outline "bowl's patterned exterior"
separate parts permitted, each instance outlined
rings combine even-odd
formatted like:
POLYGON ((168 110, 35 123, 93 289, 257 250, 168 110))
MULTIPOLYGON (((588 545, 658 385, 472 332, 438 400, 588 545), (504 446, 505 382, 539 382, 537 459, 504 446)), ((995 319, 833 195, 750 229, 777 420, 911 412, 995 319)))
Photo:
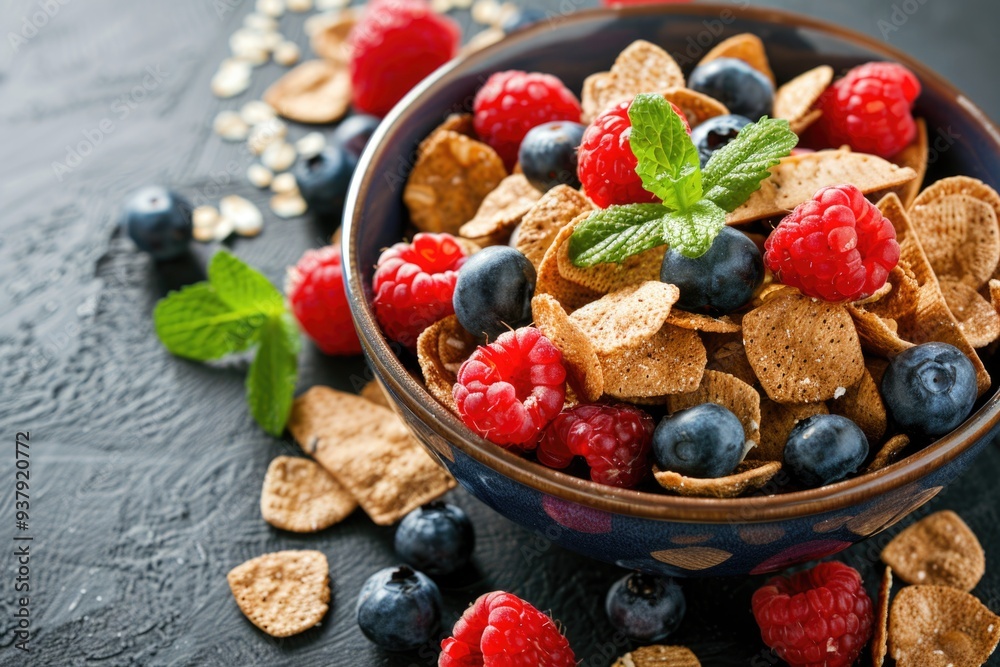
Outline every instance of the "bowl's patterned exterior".
MULTIPOLYGON (((414 369, 412 356, 387 344, 377 329, 369 306, 371 273, 380 251, 402 237, 406 213, 400 197, 417 144, 449 113, 468 109, 475 91, 494 70, 521 69, 554 73, 577 91, 588 74, 607 69, 619 52, 635 39, 648 39, 673 53, 686 72, 718 39, 747 30, 763 37, 779 82, 820 64, 830 64, 840 73, 861 62, 903 58, 864 37, 780 12, 698 4, 690 6, 654 6, 587 12, 553 19, 440 71, 416 90, 392 112, 366 149, 348 199, 345 221, 346 259, 352 308, 370 364, 393 398, 397 409, 416 435, 472 494, 510 519, 539 533, 538 550, 552 543, 622 566, 681 576, 728 575, 775 571, 792 564, 830 555, 889 527, 933 498, 995 437, 1000 416, 1000 398, 985 400, 964 427, 915 460, 898 464, 856 490, 850 488, 828 501, 786 500, 748 498, 724 511, 693 514, 632 510, 627 499, 608 504, 590 487, 587 502, 577 502, 586 483, 569 492, 537 478, 543 476, 518 463, 519 470, 498 471, 481 452, 491 446, 468 433, 428 394, 399 360, 414 369), (782 505, 779 519, 766 519, 765 506, 782 505)), ((911 60, 925 87, 917 110, 927 121, 931 136, 930 181, 952 174, 972 175, 996 187, 1000 172, 1000 136, 978 108, 911 60)), ((771 491, 782 485, 777 477, 771 491)))

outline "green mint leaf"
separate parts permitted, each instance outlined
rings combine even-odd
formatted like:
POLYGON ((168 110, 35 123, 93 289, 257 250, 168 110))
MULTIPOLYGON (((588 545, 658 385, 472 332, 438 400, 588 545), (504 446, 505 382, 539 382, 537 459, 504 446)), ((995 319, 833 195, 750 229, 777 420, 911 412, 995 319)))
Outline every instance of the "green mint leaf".
POLYGON ((671 249, 689 258, 696 258, 708 251, 717 235, 725 227, 726 212, 711 201, 701 200, 686 211, 669 212, 665 217, 663 234, 671 249))
POLYGON ((236 310, 223 300, 215 288, 206 281, 185 287, 179 291, 171 293, 157 304, 153 312, 155 330, 160 340, 171 353, 186 358, 202 361, 220 358, 228 354, 245 350, 254 342, 256 332, 267 319, 258 309, 252 308, 236 310))
POLYGON ((628 114, 631 122, 630 145, 637 160, 636 173, 641 177, 643 188, 660 198, 666 207, 676 210, 685 210, 702 198, 702 179, 698 152, 690 138, 679 115, 675 112, 668 101, 658 94, 640 94, 635 97, 629 108, 628 114))
POLYGON ((255 309, 267 316, 277 315, 284 311, 284 300, 281 294, 265 276, 226 250, 221 250, 212 257, 208 267, 208 279, 222 300, 235 310, 255 309))
POLYGON ((283 432, 291 410, 297 377, 297 356, 300 345, 299 331, 294 321, 287 312, 268 319, 259 331, 257 338, 259 345, 256 355, 250 367, 246 382, 246 398, 252 416, 265 431, 274 436, 280 436, 283 432))
POLYGON ((628 257, 665 243, 662 219, 670 210, 659 204, 632 204, 621 206, 614 206, 594 212, 575 229, 569 241, 569 256, 575 266, 588 267, 603 263, 621 263, 628 257))
POLYGON ((760 183, 769 175, 769 169, 775 165, 797 145, 798 137, 791 130, 787 120, 764 118, 743 128, 735 139, 714 154, 706 165, 702 174, 705 197, 727 212, 731 212, 741 205, 760 187, 760 183))

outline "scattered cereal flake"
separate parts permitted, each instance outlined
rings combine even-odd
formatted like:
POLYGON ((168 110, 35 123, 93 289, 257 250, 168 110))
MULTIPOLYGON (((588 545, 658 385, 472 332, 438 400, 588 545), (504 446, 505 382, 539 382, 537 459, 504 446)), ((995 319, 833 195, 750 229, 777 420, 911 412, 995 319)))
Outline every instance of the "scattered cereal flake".
POLYGON ((976 598, 968 593, 952 588, 939 586, 917 585, 903 588, 895 597, 891 605, 888 634, 889 654, 895 659, 897 667, 941 667, 985 664, 1000 640, 1000 619, 976 598))
POLYGON ((325 555, 319 551, 282 551, 261 556, 245 562, 227 573, 228 583, 240 609, 257 627, 273 637, 287 637, 304 631, 316 625, 327 613, 330 597, 329 566, 325 555))
POLYGON ((237 195, 229 195, 221 199, 219 208, 223 219, 231 220, 233 227, 233 231, 242 236, 255 236, 261 232, 263 224, 263 217, 257 206, 248 200, 237 195))
POLYGON ((375 378, 366 383, 359 393, 360 396, 383 407, 390 408, 390 400, 385 390, 380 381, 375 378))
POLYGON ((308 209, 307 203, 297 191, 289 192, 279 193, 272 196, 270 202, 270 208, 275 215, 286 219, 303 215, 308 209))
POLYGON ((353 512, 358 503, 335 479, 313 460, 299 457, 279 456, 272 460, 265 475, 260 499, 261 513, 265 521, 280 529, 302 533, 316 532, 340 522, 353 512))
POLYGON ((729 114, 729 110, 720 102, 702 93, 683 87, 673 87, 662 91, 664 98, 679 107, 692 128, 711 118, 729 114))
POLYGON ((276 117, 258 124, 254 125, 250 132, 247 142, 248 147, 251 152, 256 155, 262 154, 267 147, 273 142, 283 140, 287 133, 287 125, 276 117))
POLYGON ((893 569, 900 578, 909 583, 947 586, 970 592, 981 579, 985 571, 985 554, 976 536, 960 517, 952 511, 946 510, 929 515, 900 532, 882 551, 881 559, 893 569))
POLYGON ((481 239, 487 241, 486 245, 505 242, 516 225, 520 223, 524 216, 541 197, 542 193, 529 183, 523 174, 513 174, 503 179, 492 192, 486 195, 473 218, 460 227, 459 234, 463 237, 477 241, 481 239))
POLYGON ((680 296, 680 290, 675 286, 659 281, 647 281, 614 291, 573 312, 569 319, 587 335, 598 353, 608 355, 619 349, 633 347, 656 334, 663 326, 674 304, 680 296))
POLYGON ((271 191, 277 194, 294 193, 299 192, 297 182, 293 174, 286 172, 287 173, 278 174, 271 183, 271 191))
POLYGON ((777 89, 774 100, 774 117, 788 120, 794 132, 800 133, 814 120, 818 118, 813 109, 814 105, 832 82, 834 75, 834 69, 827 65, 821 65, 794 78, 777 89))
MULTIPOLYGON (((449 368, 442 357, 442 352, 450 350, 447 345, 442 343, 447 340, 447 332, 461 330, 456 317, 452 315, 433 324, 422 332, 417 341, 417 356, 426 388, 436 399, 453 413, 459 414, 453 397, 453 388, 456 381, 456 369, 449 368)), ((476 344, 465 333, 465 338, 456 338, 456 349, 461 350, 461 356, 466 356, 465 352, 467 348, 470 355, 476 344)))
POLYGON ((760 402, 761 422, 760 445, 748 452, 748 459, 767 461, 782 461, 786 443, 793 428, 799 421, 818 414, 829 414, 828 408, 824 403, 818 402, 795 405, 784 405, 763 397, 760 402))
POLYGON ((223 60, 211 81, 212 93, 221 98, 228 98, 233 97, 247 90, 251 81, 252 67, 248 62, 231 58, 223 60))
POLYGON ((873 667, 882 667, 887 651, 889 611, 890 598, 893 578, 891 568, 886 566, 879 590, 875 619, 876 623, 871 649, 873 667))
POLYGON ((697 332, 666 325, 655 334, 631 347, 621 348, 610 354, 598 354, 604 376, 606 394, 619 398, 657 396, 693 391, 699 386, 707 362, 706 351, 697 332))
POLYGON ((695 654, 685 647, 677 646, 654 645, 641 647, 622 656, 611 667, 701 667, 701 664, 695 654))
POLYGON ((245 123, 238 113, 230 110, 226 110, 219 113, 215 118, 213 122, 213 128, 214 132, 227 141, 242 141, 246 139, 250 130, 249 126, 245 123))
POLYGON ((754 388, 734 376, 716 371, 706 370, 697 389, 691 392, 676 394, 667 397, 667 409, 673 413, 705 403, 714 403, 731 411, 740 421, 743 427, 745 436, 744 457, 761 442, 760 426, 762 422, 761 403, 760 395, 754 388))
POLYGON ((297 153, 293 145, 283 140, 271 142, 261 154, 261 161, 264 166, 275 172, 282 172, 288 170, 294 163, 297 157, 297 153))
POLYGON ((266 63, 269 58, 269 51, 266 40, 261 32, 246 28, 241 28, 232 34, 229 39, 229 46, 233 56, 256 66, 266 63))
POLYGON ((484 25, 492 25, 499 13, 500 9, 499 3, 494 0, 475 0, 471 7, 471 18, 477 23, 484 25))
POLYGON ((313 131, 307 134, 302 137, 295 142, 295 147, 297 151, 302 158, 307 159, 317 156, 326 148, 326 138, 322 133, 313 131))
POLYGON ((316 10, 322 11, 326 11, 346 8, 350 4, 350 0, 316 0, 314 2, 316 10))
POLYGON ((219 217, 219 212, 214 206, 208 205, 202 205, 195 208, 192 212, 192 223, 195 228, 209 229, 214 227, 218 223, 219 217))
POLYGON ((698 478, 688 477, 672 471, 664 471, 654 465, 653 472, 655 480, 665 489, 680 495, 698 497, 731 498, 758 490, 767 484, 782 469, 782 463, 777 461, 768 462, 752 460, 740 462, 733 474, 718 478, 698 478))
POLYGON ((255 7, 256 12, 275 18, 280 18, 285 12, 285 0, 256 0, 255 7))
POLYGON ((207 243, 215 240, 215 233, 216 229, 215 225, 210 227, 194 227, 192 233, 194 240, 203 243, 207 243))
POLYGON ((224 216, 220 216, 218 222, 213 229, 213 235, 211 240, 218 241, 222 241, 230 237, 235 231, 235 225, 233 220, 224 216))
POLYGON ((298 46, 295 42, 287 41, 282 41, 275 49, 273 53, 273 60, 278 64, 284 66, 291 66, 295 64, 300 60, 301 52, 298 46))
POLYGON ((702 65, 719 58, 735 58, 743 61, 766 76, 771 82, 775 84, 775 77, 770 67, 763 42, 758 36, 750 33, 742 33, 731 37, 724 40, 711 49, 701 60, 698 64, 702 65))
POLYGON ((609 72, 598 72, 588 77, 584 82, 581 100, 583 112, 583 122, 589 122, 604 109, 618 102, 630 100, 638 93, 685 87, 684 77, 679 65, 665 50, 647 41, 637 40, 620 53, 609 72))
POLYGON ((332 123, 338 120, 347 112, 351 98, 351 86, 349 73, 345 64, 327 60, 311 60, 302 63, 286 73, 265 91, 264 100, 274 108, 280 116, 299 122, 314 124, 332 123))
POLYGON ((909 211, 910 220, 920 238, 920 242, 935 273, 940 278, 949 278, 967 283, 974 289, 978 289, 990 279, 1000 260, 1000 228, 996 214, 990 203, 964 194, 945 195, 930 202, 916 204, 909 211))
POLYGON ((254 12, 252 12, 244 17, 244 26, 250 29, 260 32, 270 32, 277 31, 278 27, 278 22, 272 17, 254 12))
POLYGON ((939 280, 940 288, 949 309, 957 321, 962 332, 972 347, 979 348, 987 346, 1000 336, 1000 316, 989 301, 967 283, 942 276, 939 280))
POLYGON ((309 28, 310 44, 313 51, 319 56, 325 59, 341 63, 346 65, 350 58, 350 43, 348 38, 351 31, 358 21, 359 12, 355 10, 344 10, 344 11, 328 15, 321 21, 317 19, 316 23, 309 28))
POLYGON ((270 105, 260 100, 252 100, 245 103, 241 108, 239 113, 244 122, 251 126, 255 126, 276 119, 276 112, 270 105))
POLYGON ((535 324, 552 342, 562 353, 567 373, 567 381, 581 400, 589 403, 597 401, 604 392, 603 372, 597 354, 589 337, 569 317, 555 298, 546 294, 537 294, 532 300, 532 314, 535 324))
POLYGON ((592 210, 593 206, 589 199, 578 191, 566 185, 558 185, 545 193, 523 217, 518 229, 515 247, 525 255, 537 270, 546 251, 563 228, 579 216, 592 210))
POLYGON ((838 387, 834 394, 833 399, 827 403, 831 413, 843 416, 854 422, 861 428, 870 444, 880 442, 885 434, 887 426, 887 413, 878 388, 873 378, 866 368, 863 372, 860 382, 851 388, 838 387))
POLYGON ((274 176, 273 172, 266 167, 260 164, 255 163, 248 167, 247 174, 248 181, 257 188, 265 188, 272 184, 274 176))
POLYGON ((882 469, 892 464, 901 452, 904 451, 910 442, 909 437, 904 434, 897 434, 890 438, 884 443, 871 462, 865 469, 866 473, 874 472, 882 469))
POLYGON ((299 13, 309 11, 313 9, 313 0, 285 0, 287 9, 292 12, 299 13))
POLYGON ((908 167, 914 170, 917 174, 916 178, 905 184, 892 189, 899 197, 906 209, 910 209, 919 194, 927 172, 929 155, 928 135, 926 121, 922 118, 916 118, 917 134, 913 142, 908 146, 891 158, 892 162, 902 167, 908 167))

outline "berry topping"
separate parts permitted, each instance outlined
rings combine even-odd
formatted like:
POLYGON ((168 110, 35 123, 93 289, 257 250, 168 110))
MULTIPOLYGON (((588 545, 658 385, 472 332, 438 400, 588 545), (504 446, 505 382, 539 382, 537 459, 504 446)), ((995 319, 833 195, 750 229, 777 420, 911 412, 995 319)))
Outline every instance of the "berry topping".
POLYGON ((472 524, 465 512, 455 505, 435 501, 412 511, 404 517, 395 534, 394 546, 397 553, 408 564, 433 576, 445 575, 455 572, 469 562, 474 548, 475 540, 472 524))
POLYGON ((894 421, 904 430, 916 436, 938 437, 954 429, 970 414, 977 396, 976 372, 971 362, 959 349, 945 343, 933 342, 920 345, 904 351, 892 359, 882 379, 881 392, 887 408, 894 421))
POLYGON ((872 602, 864 589, 861 577, 855 569, 838 562, 824 562, 809 570, 787 577, 776 577, 756 591, 752 599, 752 608, 765 644, 792 667, 847 667, 855 662, 872 634, 873 619, 872 602))
POLYGON ((183 197, 160 186, 150 186, 133 193, 126 201, 120 223, 122 228, 128 235, 139 249, 150 254, 155 260, 166 260, 175 258, 187 251, 189 242, 192 237, 192 207, 183 197))
POLYGON ((338 145, 333 144, 327 146, 320 154, 299 161, 294 170, 295 179, 301 195, 314 215, 322 217, 333 217, 339 219, 344 201, 357 161, 356 157, 338 145))
POLYGON ((656 428, 653 437, 653 453, 660 469, 673 471, 686 476, 702 478, 716 478, 731 474, 743 457, 745 439, 743 427, 738 418, 729 409, 713 403, 704 403, 664 418, 656 428))
POLYGON ((677 286, 681 295, 675 306, 688 311, 721 314, 730 313, 748 303, 764 278, 764 267, 760 252, 755 243, 744 234, 730 227, 723 227, 706 253, 696 258, 685 257, 672 248, 665 254, 659 275, 662 281, 677 286))
POLYGON ((852 301, 871 295, 884 285, 889 273, 899 260, 900 250, 892 223, 853 185, 839 185, 820 189, 811 200, 799 205, 781 221, 765 242, 764 262, 782 283, 796 287, 808 296, 833 302, 852 301))
POLYGON ((591 479, 597 483, 631 489, 643 480, 649 469, 649 459, 654 423, 650 416, 637 408, 627 405, 580 405, 560 413, 547 428, 538 446, 537 455, 540 462, 550 467, 559 469, 567 467, 575 456, 584 456, 591 470, 591 479))
POLYGON ((365 582, 360 592, 356 608, 357 623, 364 634, 370 641, 385 649, 395 651, 406 651, 415 649, 434 639, 440 624, 442 599, 437 585, 424 574, 404 566, 396 568, 388 568, 378 571, 365 582))
POLYGON ((915 75, 903 66, 895 63, 873 62, 854 68, 827 90, 817 104, 823 113, 816 125, 816 130, 829 146, 849 145, 856 151, 891 157, 910 144, 916 136, 916 126, 911 109, 921 90, 920 82, 915 75))
POLYGON ((486 340, 494 340, 505 332, 530 324, 532 319, 531 300, 534 294, 536 271, 530 261, 519 251, 508 246, 491 246, 476 253, 467 261, 459 272, 453 299, 454 311, 463 327, 469 332, 486 340))
POLYGON ((373 301, 375 313, 384 333, 391 339, 412 348, 421 332, 430 325, 454 312, 452 302, 459 269, 465 261, 466 255, 453 236, 448 234, 418 233, 411 243, 398 243, 383 252, 377 263, 372 285, 374 293, 373 301))
POLYGON ((351 49, 350 70, 354 106, 361 111, 378 116, 383 116, 416 84, 456 54, 460 40, 460 28, 453 20, 435 13, 424 0, 380 0, 369 4, 363 16, 350 33, 349 40, 351 49))
POLYGON ((505 667, 519 665, 535 667, 575 667, 577 663, 568 642, 551 619, 527 602, 512 594, 498 591, 480 596, 455 624, 451 636, 442 642, 438 667, 505 667))
POLYGON ((698 150, 701 165, 703 169, 714 153, 734 140, 742 129, 751 122, 747 117, 732 114, 710 118, 694 128, 691 133, 691 138, 698 150))
MULTIPOLYGON (((586 129, 578 153, 578 177, 586 193, 594 203, 603 208, 616 204, 649 203, 660 201, 655 196, 643 188, 640 176, 636 173, 637 161, 630 145, 631 122, 628 113, 631 102, 624 102, 604 110, 586 129)), ((691 128, 681 110, 671 103, 671 107, 681 118, 689 133, 691 128)))
POLYGON ((518 155, 518 159, 525 176, 531 184, 543 192, 560 184, 566 184, 575 189, 581 187, 577 174, 577 151, 581 143, 585 127, 581 124, 568 121, 555 121, 532 128, 521 143, 518 155))
POLYGON ((467 426, 479 435, 498 445, 513 445, 525 450, 534 449, 541 432, 562 409, 565 397, 566 372, 561 362, 562 354, 537 328, 526 327, 502 334, 494 343, 480 347, 460 366, 453 392, 459 414, 467 426))
POLYGON ((842 480, 849 474, 857 471, 868 455, 869 444, 862 430, 851 420, 839 415, 819 414, 800 421, 791 430, 784 451, 784 464, 795 478, 806 487, 818 487, 842 480))
POLYGON ((493 74, 475 96, 473 105, 474 111, 474 127, 477 135, 500 155, 508 169, 512 169, 517 159, 518 149, 524 137, 532 128, 547 122, 565 120, 576 122, 580 121, 581 107, 575 95, 554 75, 510 70, 493 74))
POLYGON ((686 610, 686 601, 680 586, 670 578, 635 572, 615 582, 608 591, 605 603, 606 612, 612 625, 632 640, 646 644, 661 642, 677 629, 684 617, 686 610))
POLYGON ((335 244, 318 249, 307 250, 294 268, 289 273, 286 291, 292 311, 302 329, 324 353, 334 355, 355 355, 361 353, 361 345, 353 325, 344 284, 340 246, 335 244))
POLYGON ((733 58, 718 58, 693 69, 689 78, 688 87, 718 100, 728 108, 731 113, 743 116, 755 121, 766 115, 771 115, 774 101, 774 86, 766 76, 741 60, 733 58))
POLYGON ((333 132, 330 138, 330 143, 339 146, 355 157, 359 157, 371 136, 380 122, 379 118, 365 114, 355 114, 342 121, 333 132))

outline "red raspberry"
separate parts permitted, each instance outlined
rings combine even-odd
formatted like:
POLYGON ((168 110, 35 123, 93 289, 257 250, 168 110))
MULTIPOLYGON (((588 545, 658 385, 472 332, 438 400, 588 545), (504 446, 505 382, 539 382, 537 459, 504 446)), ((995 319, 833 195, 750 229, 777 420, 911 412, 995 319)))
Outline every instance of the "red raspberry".
POLYGON ((564 404, 566 371, 561 362, 561 352, 537 328, 525 327, 502 334, 491 344, 479 347, 460 367, 453 393, 459 413, 467 426, 479 435, 498 445, 513 445, 525 450, 534 449, 542 431, 561 410, 564 404))
POLYGON ((456 22, 432 11, 428 4, 422 0, 379 0, 370 4, 361 19, 348 35, 351 48, 350 72, 354 106, 361 111, 382 117, 414 86, 432 72, 456 55, 460 41, 460 28, 456 22))
POLYGON ((509 170, 513 168, 517 160, 518 150, 522 140, 529 130, 544 123, 562 120, 579 122, 581 114, 580 104, 575 95, 554 75, 510 70, 493 74, 475 96, 473 104, 474 112, 474 128, 479 137, 497 151, 509 170))
POLYGON ((466 259, 466 254, 453 236, 447 234, 417 233, 411 243, 398 243, 384 251, 378 261, 373 279, 374 307, 376 317, 387 337, 413 349, 420 333, 429 326, 454 312, 452 299, 459 269, 466 259))
POLYGON ((916 135, 916 126, 911 109, 921 90, 920 82, 914 74, 901 65, 894 63, 873 62, 854 68, 825 92, 817 105, 824 112, 817 124, 817 130, 827 144, 833 146, 850 145, 853 150, 890 158, 911 143, 916 135))
POLYGON ((567 640, 549 616, 545 615, 527 602, 510 593, 499 591, 481 595, 455 624, 451 636, 443 641, 438 667, 513 667, 517 666, 546 667, 575 667, 576 660, 567 640))
POLYGON ((765 242, 764 262, 782 283, 796 287, 808 296, 833 302, 852 301, 871 295, 884 285, 889 273, 899 260, 900 250, 892 223, 853 185, 840 185, 823 188, 816 193, 813 199, 798 206, 780 222, 765 242))
POLYGON ((864 589, 860 574, 853 568, 838 562, 824 562, 809 570, 787 577, 775 577, 754 593, 752 600, 752 608, 765 644, 792 667, 844 667, 853 664, 870 638, 873 625, 872 601, 864 589))
MULTIPOLYGON (((588 197, 603 209, 616 204, 654 203, 660 200, 644 189, 640 178, 636 172, 637 160, 632 151, 629 141, 631 126, 628 112, 631 102, 623 102, 605 110, 587 127, 578 151, 578 177, 588 197)), ((671 107, 681 118, 689 135, 691 130, 686 118, 679 108, 671 103, 671 107)))
POLYGON ((332 355, 355 355, 361 353, 361 345, 354 327, 345 290, 339 245, 335 244, 318 249, 306 251, 294 268, 289 271, 286 290, 292 311, 302 329, 324 353, 332 355))
POLYGON ((627 405, 580 405, 563 412, 548 426, 538 446, 537 455, 539 461, 545 465, 559 469, 567 467, 575 456, 583 456, 591 469, 591 479, 597 483, 631 489, 643 480, 649 470, 648 462, 654 426, 652 418, 640 409, 627 405))

